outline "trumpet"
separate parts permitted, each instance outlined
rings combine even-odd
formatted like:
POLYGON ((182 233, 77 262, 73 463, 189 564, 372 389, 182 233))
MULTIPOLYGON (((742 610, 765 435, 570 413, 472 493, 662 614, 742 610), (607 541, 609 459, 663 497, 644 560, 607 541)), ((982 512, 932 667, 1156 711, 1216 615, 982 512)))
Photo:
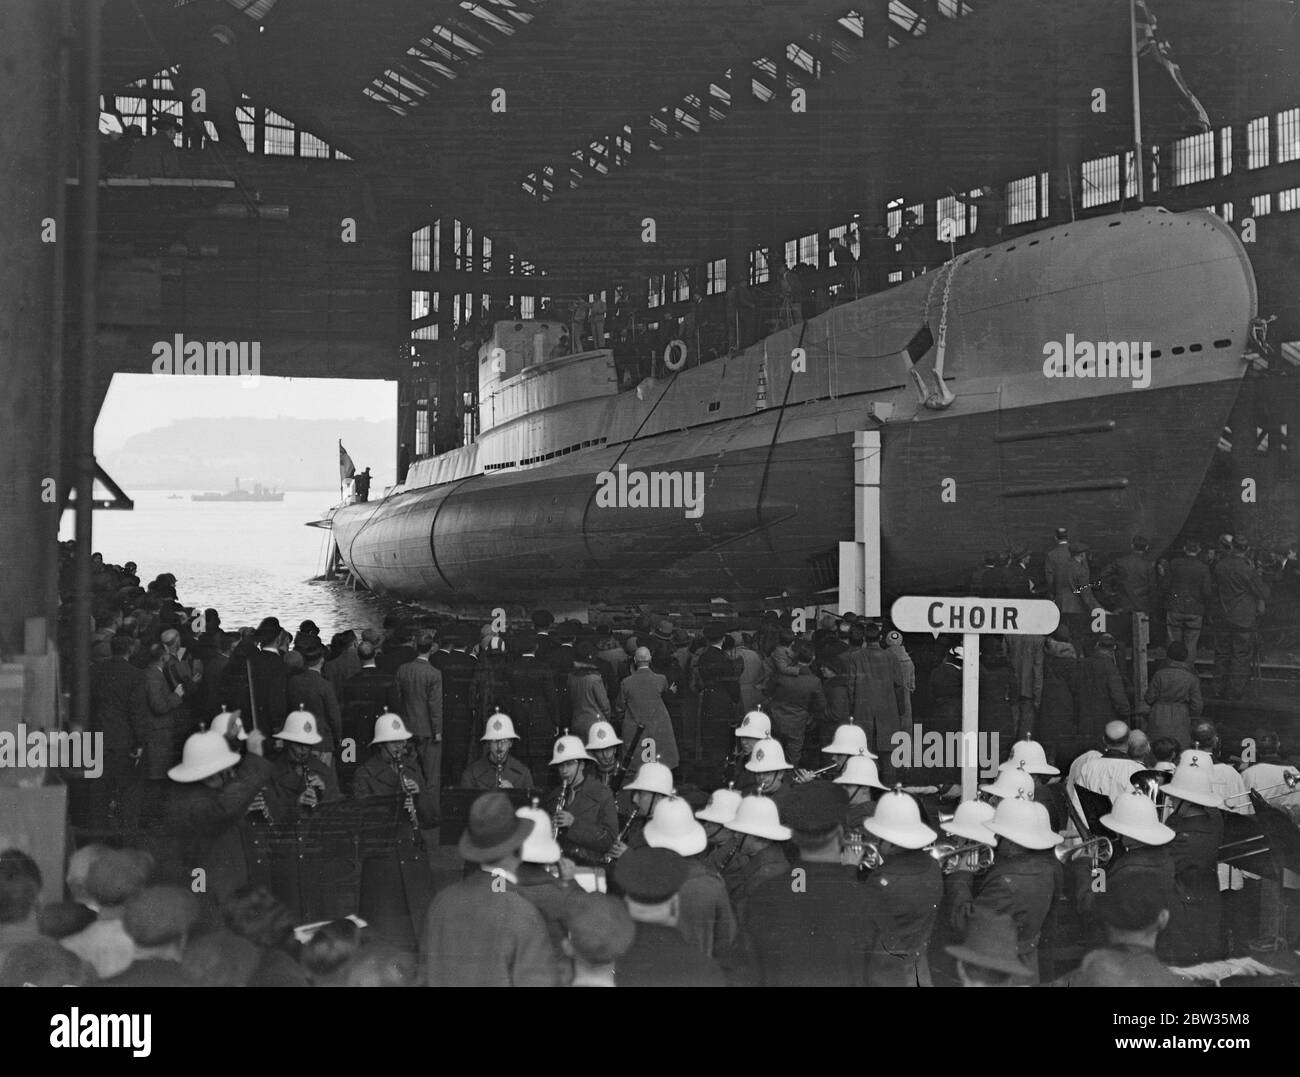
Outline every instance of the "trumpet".
POLYGON ((1056 858, 1064 865, 1076 859, 1081 855, 1086 855, 1090 857, 1094 867, 1108 864, 1114 854, 1113 844, 1109 838, 1103 837, 1098 837, 1079 842, 1072 845, 1059 845, 1054 850, 1056 858))
POLYGON ((563 781, 561 789, 553 815, 552 819, 553 827, 553 838, 558 838, 560 827, 558 820, 559 814, 565 810, 568 795, 570 787, 570 783, 567 779, 563 781))
POLYGON ((981 842, 972 842, 966 844, 958 845, 951 843, 937 843, 927 850, 932 858, 940 862, 943 876, 951 874, 959 868, 963 860, 970 854, 975 854, 975 872, 983 872, 992 867, 995 861, 995 849, 981 842))
POLYGON ((1297 790, 1300 785, 1300 773, 1289 771, 1284 774, 1284 781, 1276 785, 1260 789, 1232 795, 1224 798, 1224 806, 1231 809, 1237 806, 1242 806, 1251 803, 1251 792, 1257 793, 1264 800, 1279 799, 1297 790), (1284 790, 1272 796, 1268 795, 1279 790, 1284 790))
POLYGON ((844 837, 842 844, 841 863, 847 866, 856 866, 862 872, 873 870, 881 866, 885 862, 878 846, 872 842, 866 840, 866 833, 855 828, 844 837))

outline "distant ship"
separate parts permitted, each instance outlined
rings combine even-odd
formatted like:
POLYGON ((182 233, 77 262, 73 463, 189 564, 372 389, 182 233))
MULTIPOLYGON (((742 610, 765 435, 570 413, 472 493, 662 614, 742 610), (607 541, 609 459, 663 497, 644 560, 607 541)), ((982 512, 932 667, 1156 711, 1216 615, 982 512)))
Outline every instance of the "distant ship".
POLYGON ((262 486, 259 482, 250 490, 241 489, 237 478, 235 484, 235 489, 224 493, 212 492, 191 495, 191 501, 208 502, 216 501, 227 502, 282 502, 284 498, 284 491, 262 486))
POLYGON ((1162 552, 1184 528, 1243 383, 1258 292, 1248 256, 1232 229, 1212 213, 1146 208, 1064 224, 961 254, 938 269, 773 333, 743 351, 621 390, 611 350, 551 357, 563 327, 540 321, 499 322, 480 354, 480 434, 474 443, 412 464, 405 482, 378 500, 340 505, 330 521, 340 556, 356 578, 372 590, 478 616, 500 606, 574 609, 605 604, 706 602, 812 604, 834 600, 840 541, 854 539, 854 431, 880 430, 882 578, 888 595, 963 586, 985 551, 1025 543, 1042 550, 1060 525, 1099 551, 1123 551, 1138 532, 1162 552), (1103 377, 1073 359, 1118 343, 1149 351, 1149 363, 1103 377), (702 487, 702 511, 683 510, 681 497, 644 495, 646 481, 663 496, 702 487))

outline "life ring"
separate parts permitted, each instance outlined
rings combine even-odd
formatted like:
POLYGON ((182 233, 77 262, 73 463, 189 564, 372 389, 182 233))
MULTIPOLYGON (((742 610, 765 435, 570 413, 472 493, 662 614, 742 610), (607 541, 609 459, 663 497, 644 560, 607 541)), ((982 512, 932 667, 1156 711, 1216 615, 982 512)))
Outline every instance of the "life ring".
POLYGON ((676 372, 681 371, 685 366, 689 352, 686 344, 681 338, 675 338, 668 343, 663 354, 664 365, 669 371, 676 372), (675 362, 671 357, 677 348, 680 348, 680 359, 675 362))

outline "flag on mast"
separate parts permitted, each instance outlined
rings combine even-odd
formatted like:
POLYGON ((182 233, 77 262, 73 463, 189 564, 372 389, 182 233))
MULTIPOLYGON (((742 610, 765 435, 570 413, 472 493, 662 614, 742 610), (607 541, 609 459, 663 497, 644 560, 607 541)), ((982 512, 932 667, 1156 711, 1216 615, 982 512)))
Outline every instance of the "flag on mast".
POLYGON ((1150 57, 1164 68, 1187 103, 1197 115, 1197 121, 1203 133, 1212 130, 1212 125, 1206 110, 1188 85, 1179 64, 1172 59, 1172 51, 1168 41, 1162 41, 1157 36, 1157 20, 1144 0, 1135 0, 1138 17, 1135 25, 1137 55, 1150 57))
POLYGON ((356 472, 354 464, 350 456, 339 439, 339 456, 340 482, 346 482, 352 479, 356 472))

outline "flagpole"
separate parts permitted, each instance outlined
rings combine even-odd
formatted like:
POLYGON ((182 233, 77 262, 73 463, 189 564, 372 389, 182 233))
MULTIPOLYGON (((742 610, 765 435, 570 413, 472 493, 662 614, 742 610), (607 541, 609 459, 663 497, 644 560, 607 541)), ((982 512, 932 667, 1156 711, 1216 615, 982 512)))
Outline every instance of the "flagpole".
POLYGON ((1143 151, 1137 35, 1136 0, 1129 0, 1130 16, 1130 39, 1133 121, 1133 137, 1135 149, 1135 164, 1137 184, 1136 200, 1140 206, 1145 202, 1145 167, 1143 151))

